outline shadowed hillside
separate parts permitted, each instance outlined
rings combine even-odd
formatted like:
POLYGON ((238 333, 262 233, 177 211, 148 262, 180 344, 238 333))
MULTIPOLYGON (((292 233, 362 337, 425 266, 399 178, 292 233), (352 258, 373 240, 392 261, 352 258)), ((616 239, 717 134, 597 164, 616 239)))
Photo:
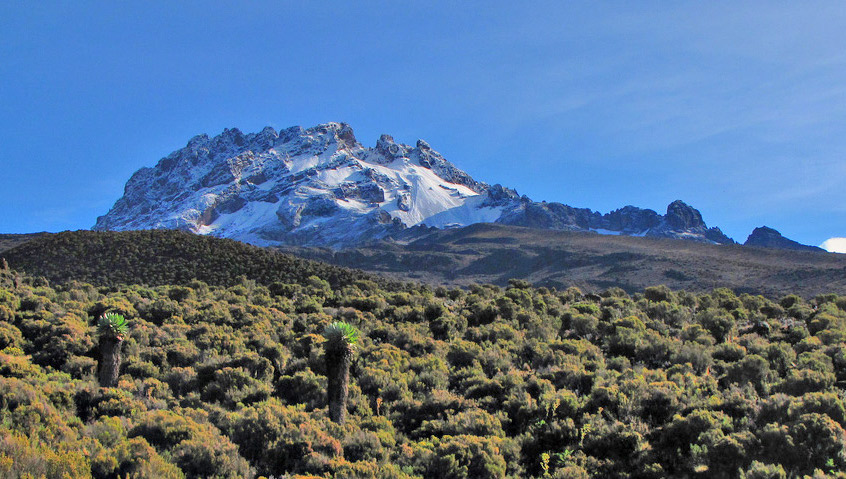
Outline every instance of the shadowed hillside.
POLYGON ((458 229, 437 231, 406 245, 381 244, 369 247, 337 251, 314 248, 283 248, 287 252, 331 263, 435 284, 466 285, 473 283, 507 284, 509 278, 522 278, 537 285, 552 286, 562 289, 574 285, 587 290, 599 290, 619 286, 631 293, 652 285, 665 284, 673 288, 700 292, 719 287, 774 297, 795 293, 809 297, 821 293, 846 291, 846 255, 818 252, 807 252, 738 246, 712 245, 676 240, 603 235, 575 232, 561 232, 488 224, 482 224, 458 229))
POLYGON ((31 233, 29 234, 0 234, 0 253, 25 243, 29 241, 49 235, 49 233, 31 233))
POLYGON ((311 276, 318 276, 334 287, 340 287, 362 279, 374 280, 388 287, 387 281, 369 274, 302 259, 235 241, 191 234, 172 230, 149 230, 145 231, 110 232, 77 231, 51 234, 32 240, 2 253, 12 268, 59 283, 77 280, 103 286, 130 284, 162 285, 167 284, 185 284, 196 279, 212 285, 229 286, 239 283, 242 275, 261 284, 302 282, 311 276))

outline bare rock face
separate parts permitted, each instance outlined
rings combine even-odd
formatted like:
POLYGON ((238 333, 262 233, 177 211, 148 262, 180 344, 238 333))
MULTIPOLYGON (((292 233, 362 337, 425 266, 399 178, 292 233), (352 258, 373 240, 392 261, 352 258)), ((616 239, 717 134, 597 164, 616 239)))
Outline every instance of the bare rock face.
POLYGON ((405 211, 410 211, 410 198, 408 194, 402 193, 397 197, 397 206, 400 210, 405 211))
POLYGON ((603 225, 606 229, 614 231, 620 231, 629 234, 636 234, 657 227, 661 222, 661 216, 656 212, 650 209, 642 209, 630 205, 611 212, 604 217, 605 221, 603 225))
POLYGON ((664 218, 668 226, 675 230, 683 230, 705 228, 705 224, 699 211, 680 200, 677 200, 668 205, 666 214, 664 218))
POLYGON ((533 202, 523 196, 520 208, 512 208, 497 222, 519 226, 560 230, 585 231, 594 231, 604 234, 617 234, 682 239, 715 244, 735 244, 733 240, 722 233, 719 228, 707 228, 699 211, 681 201, 675 201, 668 206, 666 215, 661 215, 653 210, 640 208, 630 205, 603 215, 586 208, 575 208, 559 203, 533 202))
POLYGON ((708 228, 699 211, 681 200, 676 200, 668 205, 666 214, 660 218, 659 224, 649 230, 644 236, 661 237, 692 240, 700 242, 720 244, 735 244, 735 241, 728 237, 718 228, 708 228))
POLYGON ((749 246, 784 249, 802 251, 817 251, 819 252, 826 251, 821 248, 802 244, 784 237, 777 230, 764 226, 762 226, 754 229, 747 239, 744 245, 749 246))

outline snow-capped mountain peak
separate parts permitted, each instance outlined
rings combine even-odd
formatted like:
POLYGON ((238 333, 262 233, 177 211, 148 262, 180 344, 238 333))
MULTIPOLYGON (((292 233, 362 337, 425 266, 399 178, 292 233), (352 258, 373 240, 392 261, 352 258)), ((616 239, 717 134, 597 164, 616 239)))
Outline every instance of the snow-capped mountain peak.
POLYGON ((257 133, 245 134, 236 128, 227 129, 213 139, 204 134, 193 137, 185 147, 166 156, 153 168, 143 168, 134 174, 126 185, 125 193, 108 214, 97 219, 96 230, 175 228, 238 239, 256 244, 296 244, 345 245, 385 236, 393 231, 424 223, 440 227, 450 223, 466 224, 497 219, 502 209, 481 205, 483 196, 489 187, 456 168, 421 139, 415 146, 398 143, 389 135, 381 135, 374 148, 366 148, 357 141, 351 127, 344 123, 326 123, 311 128, 293 127, 278 132, 269 126, 257 133))
MULTIPOLYGON (((161 159, 155 167, 139 169, 127 182, 124 195, 93 227, 97 230, 172 228, 236 239, 259 245, 289 244, 344 247, 393 236, 414 226, 445 228, 484 222, 493 222, 538 228, 688 239, 713 243, 734 243, 717 228, 707 228, 699 211, 680 201, 671 203, 665 215, 630 205, 606 214, 553 202, 535 202, 506 187, 481 183, 449 162, 422 139, 413 146, 397 142, 389 135, 381 135, 373 148, 360 144, 349 124, 331 122, 307 128, 297 126, 278 131, 268 126, 257 133, 245 134, 236 128, 226 129, 218 136, 197 135, 186 146, 161 159)), ((413 237, 418 230, 410 230, 403 237, 413 237)))

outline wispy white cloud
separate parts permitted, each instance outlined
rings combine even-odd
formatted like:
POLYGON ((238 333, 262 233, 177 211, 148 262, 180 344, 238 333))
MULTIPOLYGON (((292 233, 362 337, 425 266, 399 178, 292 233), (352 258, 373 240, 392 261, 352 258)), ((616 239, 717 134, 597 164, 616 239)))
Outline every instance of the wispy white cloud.
POLYGON ((837 253, 846 253, 846 237, 832 237, 822 243, 820 247, 830 252, 837 253))

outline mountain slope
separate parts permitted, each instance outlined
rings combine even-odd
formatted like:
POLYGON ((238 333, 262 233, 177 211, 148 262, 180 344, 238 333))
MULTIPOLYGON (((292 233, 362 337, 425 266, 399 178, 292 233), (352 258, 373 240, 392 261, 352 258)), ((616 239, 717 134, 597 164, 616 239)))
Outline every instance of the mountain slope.
POLYGON ((342 287, 360 280, 369 280, 390 289, 410 287, 383 278, 426 282, 435 285, 468 285, 475 282, 506 285, 511 278, 525 279, 540 286, 553 286, 561 290, 574 285, 591 292, 617 286, 633 293, 658 284, 703 293, 715 287, 727 287, 738 291, 777 297, 792 293, 807 297, 846 290, 846 256, 812 252, 711 245, 688 241, 593 234, 582 232, 556 232, 494 224, 477 224, 468 227, 444 230, 429 229, 404 245, 393 242, 343 250, 324 248, 280 247, 281 251, 321 262, 315 262, 229 240, 168 230, 152 231, 104 232, 81 231, 42 235, 1 254, 12 268, 46 278, 52 283, 65 283, 74 279, 102 286, 138 283, 152 285, 187 284, 196 279, 212 285, 229 286, 240 283, 243 276, 260 284, 305 282, 312 274, 328 280, 333 287, 342 287))
POLYGON ((552 286, 561 289, 574 285, 588 291, 597 291, 612 287, 620 287, 630 292, 641 291, 647 287, 664 283, 674 289, 703 292, 719 287, 728 287, 736 291, 778 297, 792 293, 810 297, 818 294, 846 292, 846 255, 762 248, 749 248, 738 245, 712 245, 689 241, 672 241, 668 239, 602 235, 580 232, 551 231, 492 224, 480 224, 458 229, 428 232, 404 244, 386 243, 338 251, 320 248, 281 248, 286 252, 339 265, 433 284, 466 285, 473 283, 488 283, 506 285, 511 278, 525 279, 539 286, 552 286))
POLYGON ((231 286, 239 283, 245 278, 267 286, 275 282, 288 283, 305 283, 311 275, 315 275, 327 280, 332 287, 342 287, 360 280, 368 280, 393 288, 399 285, 370 274, 307 260, 230 240, 196 235, 178 231, 153 231, 102 232, 80 231, 44 235, 2 253, 11 268, 36 276, 46 277, 51 283, 65 283, 74 279, 100 286, 113 286, 131 284, 145 284, 151 286, 170 284, 186 285, 195 280, 218 286, 231 286))
POLYGON ((37 238, 48 235, 48 233, 33 233, 29 234, 0 234, 0 253, 37 238))
MULTIPOLYGON (((237 239, 254 244, 303 244, 344 245, 386 236, 390 233, 419 223, 442 212, 474 203, 463 215, 466 222, 490 221, 497 217, 496 208, 480 205, 476 199, 486 188, 449 163, 422 140, 414 147, 395 143, 391 137, 383 134, 375 148, 365 148, 357 142, 350 127, 346 124, 331 123, 307 129, 293 127, 278 133, 269 127, 256 134, 245 135, 236 129, 226 130, 218 137, 196 136, 183 148, 161 160, 155 168, 144 168, 135 173, 126 186, 125 194, 106 216, 98 218, 94 230, 114 230, 170 228, 237 239)), ((443 226, 450 218, 429 222, 434 226, 443 226)))
POLYGON ((708 243, 735 244, 717 228, 708 228, 698 210, 678 200, 670 204, 665 215, 630 205, 606 214, 553 202, 537 202, 506 187, 481 183, 453 165, 421 139, 413 146, 395 142, 392 137, 383 134, 373 148, 364 147, 356 139, 349 124, 329 123, 306 129, 295 126, 278 132, 269 127, 247 136, 237 129, 228 129, 213 139, 204 134, 191 139, 185 147, 160 160, 154 168, 141 168, 126 183, 125 193, 108 213, 97 220, 94 230, 179 229, 201 234, 230 238, 258 245, 302 245, 341 248, 410 234, 404 230, 416 226, 448 228, 488 222, 547 229, 687 239, 708 243))

